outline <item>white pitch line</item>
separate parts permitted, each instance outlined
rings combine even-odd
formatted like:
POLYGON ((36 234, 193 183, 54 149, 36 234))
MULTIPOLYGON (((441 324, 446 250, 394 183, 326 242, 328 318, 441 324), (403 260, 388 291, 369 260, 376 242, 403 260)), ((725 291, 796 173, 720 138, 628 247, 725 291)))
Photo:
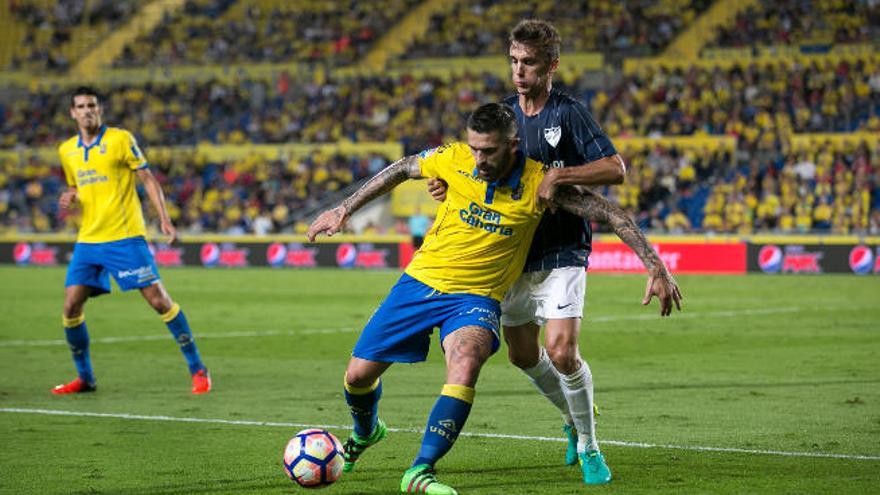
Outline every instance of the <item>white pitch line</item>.
MULTIPOLYGON (((261 337, 348 333, 358 332, 361 328, 347 327, 348 328, 322 329, 288 330, 241 331, 217 333, 197 333, 196 338, 200 340, 207 338, 257 338, 261 337)), ((802 308, 792 307, 762 309, 717 311, 693 313, 684 312, 680 313, 676 312, 673 319, 683 318, 718 317, 722 318, 783 313, 801 312, 802 308)), ((91 343, 108 344, 164 340, 170 339, 168 335, 160 332, 152 335, 127 336, 96 338, 91 340, 91 343)), ((0 348, 12 347, 68 346, 67 342, 62 339, 49 339, 45 340, 27 339, 0 341, 0 348)), ((653 320, 659 317, 652 311, 650 314, 623 315, 616 315, 592 317, 588 316, 584 319, 589 323, 601 323, 618 321, 641 320, 653 320)))
MULTIPOLYGON (((351 426, 344 425, 295 423, 248 420, 233 420, 210 418, 202 418, 144 415, 120 413, 105 413, 23 408, 0 408, 0 412, 6 413, 105 418, 131 420, 218 424, 245 426, 279 427, 288 428, 314 428, 351 430, 351 426)), ((759 455, 769 455, 793 457, 826 458, 857 460, 880 461, 880 455, 840 454, 817 452, 805 452, 718 447, 630 442, 611 440, 602 440, 603 444, 634 448, 648 448, 759 455)), ((555 442, 566 442, 564 438, 475 432, 462 432, 461 436, 481 438, 555 442)), ((387 428, 392 432, 421 434, 424 429, 406 428, 387 428)))
MULTIPOLYGON (((209 338, 245 338, 279 336, 314 335, 322 334, 353 333, 361 330, 360 328, 347 327, 332 329, 320 329, 286 330, 239 331, 218 333, 197 333, 195 337, 199 340, 209 338)), ((108 344, 134 342, 146 341, 169 340, 170 336, 166 333, 160 333, 152 335, 126 336, 97 338, 91 339, 91 343, 108 344)), ((0 341, 0 347, 34 347, 62 345, 67 346, 66 340, 58 339, 37 340, 33 339, 14 340, 0 341)))

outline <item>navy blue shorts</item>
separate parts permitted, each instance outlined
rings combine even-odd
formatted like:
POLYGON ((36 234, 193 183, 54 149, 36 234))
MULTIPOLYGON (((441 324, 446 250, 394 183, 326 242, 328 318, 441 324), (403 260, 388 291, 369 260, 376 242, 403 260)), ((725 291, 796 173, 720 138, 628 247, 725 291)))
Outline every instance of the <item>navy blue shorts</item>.
POLYGON ((447 335, 465 326, 480 326, 493 334, 493 353, 498 350, 500 343, 499 331, 500 303, 492 298, 469 294, 449 294, 439 292, 408 275, 403 274, 362 331, 352 353, 353 357, 380 362, 400 362, 409 363, 425 361, 430 345, 430 337, 435 327, 439 327, 441 343, 447 335))
POLYGON ((65 286, 84 285, 92 288, 92 296, 111 292, 110 275, 115 279, 121 290, 139 289, 157 283, 160 279, 154 259, 144 238, 139 236, 105 243, 76 243, 71 261, 68 266, 65 286))

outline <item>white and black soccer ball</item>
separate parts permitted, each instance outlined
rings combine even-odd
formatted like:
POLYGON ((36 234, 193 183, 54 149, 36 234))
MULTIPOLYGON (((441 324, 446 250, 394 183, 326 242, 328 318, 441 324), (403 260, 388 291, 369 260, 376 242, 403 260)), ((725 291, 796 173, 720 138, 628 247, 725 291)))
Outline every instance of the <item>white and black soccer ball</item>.
POLYGON ((313 428, 301 431, 291 438, 284 451, 283 460, 284 470, 290 478, 301 486, 307 488, 318 488, 326 486, 336 481, 342 473, 344 464, 343 447, 337 438, 327 430, 313 428))

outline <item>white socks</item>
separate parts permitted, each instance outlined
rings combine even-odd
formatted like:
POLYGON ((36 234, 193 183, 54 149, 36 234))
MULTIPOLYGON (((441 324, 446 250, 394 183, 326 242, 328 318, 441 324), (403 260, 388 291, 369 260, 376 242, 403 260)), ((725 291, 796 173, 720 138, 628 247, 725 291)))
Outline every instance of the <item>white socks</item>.
POLYGON ((563 391, 566 398, 573 422, 578 434, 578 452, 582 453, 588 450, 598 450, 598 445, 595 436, 595 421, 593 407, 593 383, 591 371, 586 361, 581 361, 581 368, 569 375, 560 375, 563 391))
POLYGON ((564 423, 572 425, 572 418, 569 412, 569 403, 561 386, 561 376, 555 368, 547 355, 546 350, 542 347, 540 350, 540 355, 538 364, 531 368, 523 370, 541 394, 557 407, 562 415, 564 423))

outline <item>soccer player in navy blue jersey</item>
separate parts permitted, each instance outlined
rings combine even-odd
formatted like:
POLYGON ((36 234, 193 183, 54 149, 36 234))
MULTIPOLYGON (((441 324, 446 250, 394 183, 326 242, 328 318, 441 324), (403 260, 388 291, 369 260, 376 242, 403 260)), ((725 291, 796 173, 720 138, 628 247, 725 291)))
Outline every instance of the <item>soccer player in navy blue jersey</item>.
MULTIPOLYGON (((538 189, 538 199, 550 207, 543 217, 534 237, 523 274, 507 293, 502 304, 502 323, 510 361, 525 372, 541 393, 561 411, 564 422, 563 428, 568 440, 566 464, 580 463, 585 484, 603 484, 611 481, 611 473, 600 451, 595 432, 592 372, 579 353, 578 343, 586 288, 586 269, 591 248, 591 227, 585 219, 554 208, 553 196, 559 186, 593 186, 619 184, 624 180, 625 164, 610 140, 599 127, 583 104, 552 87, 552 79, 558 68, 561 40, 554 26, 542 20, 523 20, 510 32, 509 49, 512 78, 517 93, 503 101, 514 109, 519 127, 520 148, 525 155, 549 167, 538 189), (543 347, 539 340, 541 325, 544 329, 543 347)), ((643 304, 648 304, 661 275, 650 272, 643 304)), ((444 185, 435 183, 428 188, 437 200, 444 191, 444 185)), ((681 296, 676 287, 674 297, 679 310, 681 296)), ((660 312, 664 317, 671 313, 671 308, 660 312)))

